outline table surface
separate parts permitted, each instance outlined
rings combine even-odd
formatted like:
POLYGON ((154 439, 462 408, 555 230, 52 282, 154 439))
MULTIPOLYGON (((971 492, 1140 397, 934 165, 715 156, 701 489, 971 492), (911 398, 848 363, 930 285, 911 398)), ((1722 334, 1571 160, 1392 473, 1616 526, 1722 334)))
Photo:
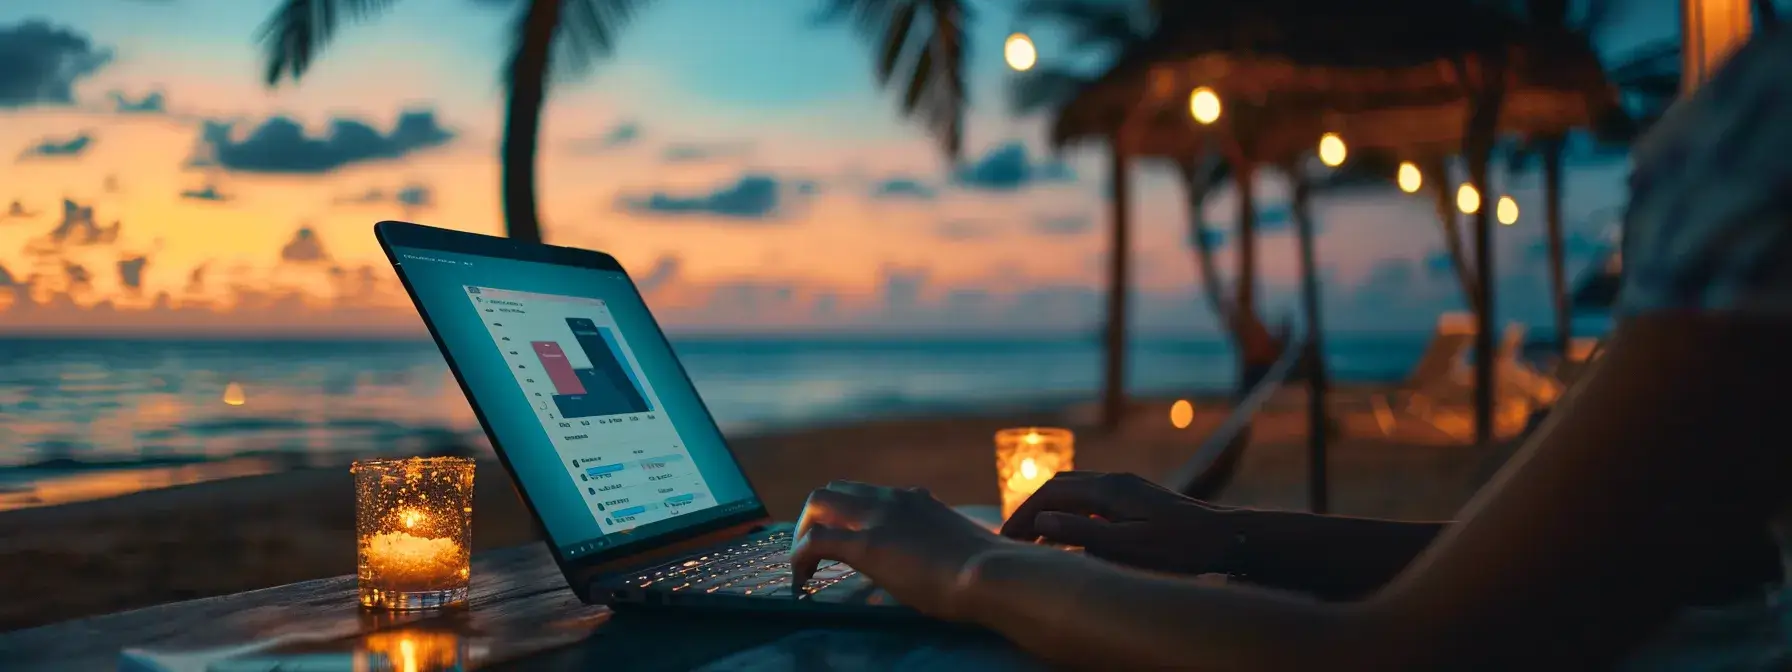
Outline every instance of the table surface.
MULTIPOLYGON (((471 668, 544 670, 699 669, 1033 669, 1040 666, 997 636, 924 624, 903 627, 829 624, 783 618, 664 612, 613 613, 606 608, 583 604, 572 593, 544 545, 538 543, 479 553, 473 560, 470 607, 442 612, 375 612, 358 607, 355 576, 333 577, 236 594, 167 604, 0 634, 0 666, 10 670, 117 669, 122 650, 188 651, 289 637, 306 640, 284 644, 281 651, 349 652, 383 649, 404 638, 411 646, 449 644, 471 668)), ((965 507, 960 510, 979 520, 995 518, 993 507, 965 507)))

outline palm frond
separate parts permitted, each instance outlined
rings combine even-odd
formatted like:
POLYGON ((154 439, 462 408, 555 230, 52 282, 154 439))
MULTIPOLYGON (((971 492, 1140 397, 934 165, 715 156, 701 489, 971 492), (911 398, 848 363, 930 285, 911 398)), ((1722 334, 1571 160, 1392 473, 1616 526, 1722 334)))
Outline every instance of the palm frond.
POLYGON ((1028 71, 1016 74, 1009 90, 1011 105, 1017 114, 1026 114, 1062 106, 1093 81, 1091 77, 1065 69, 1037 67, 1028 71))
POLYGON ((1780 23, 1780 12, 1774 0, 1753 0, 1754 19, 1763 27, 1774 27, 1780 23))
POLYGON ((562 3, 562 11, 555 35, 556 46, 561 58, 556 58, 557 68, 571 75, 586 72, 595 62, 608 57, 613 53, 618 33, 633 17, 639 8, 651 0, 532 0, 537 2, 553 1, 562 3))
POLYGON ((257 29, 256 38, 263 48, 265 58, 264 83, 269 86, 276 86, 282 78, 291 77, 295 82, 306 73, 318 53, 332 40, 343 21, 357 22, 369 20, 389 10, 398 0, 284 0, 271 16, 257 29))
POLYGON ((1615 24, 1621 17, 1621 13, 1627 0, 1583 0, 1581 11, 1577 17, 1573 17, 1572 24, 1577 30, 1589 35, 1596 34, 1615 24))
POLYGON ((965 80, 967 27, 972 12, 963 0, 831 0, 818 19, 827 23, 847 23, 867 41, 877 45, 873 71, 882 87, 901 86, 900 108, 903 116, 920 121, 947 155, 955 159, 962 153, 965 109, 968 104, 965 80))
POLYGON ((1081 49, 1112 47, 1143 38, 1149 29, 1135 12, 1126 4, 1109 0, 1027 0, 1020 8, 1019 15, 1023 21, 1044 20, 1063 26, 1068 32, 1070 44, 1081 49))

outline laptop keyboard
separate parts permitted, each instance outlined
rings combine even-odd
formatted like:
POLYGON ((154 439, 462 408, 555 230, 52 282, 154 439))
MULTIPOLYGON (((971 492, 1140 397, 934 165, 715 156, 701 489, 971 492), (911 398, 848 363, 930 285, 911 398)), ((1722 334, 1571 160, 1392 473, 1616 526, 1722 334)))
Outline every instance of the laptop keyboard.
MULTIPOLYGON (((625 584, 629 587, 684 592, 774 597, 791 595, 791 566, 788 561, 793 540, 790 531, 777 531, 643 571, 625 584)), ((857 572, 848 566, 834 561, 823 561, 814 576, 802 590, 808 596, 858 576, 857 572)))

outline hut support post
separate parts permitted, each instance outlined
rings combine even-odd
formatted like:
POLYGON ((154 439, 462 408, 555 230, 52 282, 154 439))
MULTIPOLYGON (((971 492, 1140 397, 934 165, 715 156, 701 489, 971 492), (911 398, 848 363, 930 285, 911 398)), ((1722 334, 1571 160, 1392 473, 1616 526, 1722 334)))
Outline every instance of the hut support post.
POLYGON ((1310 182, 1296 161, 1287 170, 1292 182, 1292 212, 1297 229, 1302 290, 1303 319, 1306 324, 1305 359, 1308 384, 1309 505, 1312 512, 1322 514, 1329 512, 1327 464, 1327 443, 1329 432, 1328 401, 1328 379, 1323 347, 1319 289, 1315 257, 1314 226, 1309 205, 1311 193, 1310 182))
POLYGON ((1553 141, 1543 149, 1542 157, 1545 185, 1546 217, 1551 295, 1559 360, 1568 361, 1572 346, 1572 314, 1570 308, 1565 270, 1565 244, 1562 224, 1563 148, 1559 141, 1553 141))
POLYGON ((1130 184, 1125 133, 1124 129, 1110 138, 1112 190, 1110 201, 1111 212, 1107 312, 1104 334, 1105 365, 1100 423, 1103 429, 1114 430, 1119 427, 1125 414, 1126 401, 1127 330, 1129 289, 1130 205, 1130 184))
POLYGON ((1470 112, 1465 137, 1465 152, 1472 186, 1481 196, 1482 203, 1472 216, 1475 239, 1475 268, 1477 272, 1477 328, 1474 340, 1475 438, 1478 445, 1489 445, 1495 436, 1494 417, 1496 381, 1494 317, 1496 310, 1494 286, 1498 279, 1493 259, 1491 217, 1495 200, 1489 189, 1489 166, 1492 147, 1497 135, 1499 111, 1503 105, 1505 77, 1503 54, 1488 54, 1470 61, 1470 112))

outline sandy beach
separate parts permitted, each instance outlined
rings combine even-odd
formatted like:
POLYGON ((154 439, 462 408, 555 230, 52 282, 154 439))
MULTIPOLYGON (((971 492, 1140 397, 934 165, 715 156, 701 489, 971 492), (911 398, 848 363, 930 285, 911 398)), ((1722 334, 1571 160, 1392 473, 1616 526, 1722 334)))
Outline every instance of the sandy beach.
MULTIPOLYGON (((311 469, 198 483, 97 500, 0 513, 0 575, 7 577, 7 598, 0 601, 0 631, 166 602, 237 592, 354 571, 352 487, 347 469, 311 469)), ((884 420, 733 439, 748 475, 775 517, 793 518, 810 489, 836 478, 927 487, 950 504, 997 504, 991 435, 1002 427, 1037 424, 1079 427, 1074 410, 1054 413, 884 420)), ((1446 519, 1458 509, 1490 471, 1488 451, 1419 434, 1385 437, 1366 408, 1366 392, 1354 390, 1341 393, 1336 413, 1345 436, 1333 442, 1329 463, 1334 513, 1418 519, 1446 519)), ((1076 462, 1079 469, 1134 472, 1157 478, 1175 468, 1225 418, 1226 403, 1199 399, 1194 424, 1176 430, 1167 419, 1170 400, 1141 401, 1121 431, 1104 436, 1093 430, 1078 431, 1076 462)), ((1304 407, 1299 390, 1286 390, 1263 411, 1235 482, 1222 499, 1229 504, 1304 508, 1306 460, 1304 407)), ((500 465, 482 462, 476 477, 474 547, 484 549, 531 542, 538 536, 500 465)))

